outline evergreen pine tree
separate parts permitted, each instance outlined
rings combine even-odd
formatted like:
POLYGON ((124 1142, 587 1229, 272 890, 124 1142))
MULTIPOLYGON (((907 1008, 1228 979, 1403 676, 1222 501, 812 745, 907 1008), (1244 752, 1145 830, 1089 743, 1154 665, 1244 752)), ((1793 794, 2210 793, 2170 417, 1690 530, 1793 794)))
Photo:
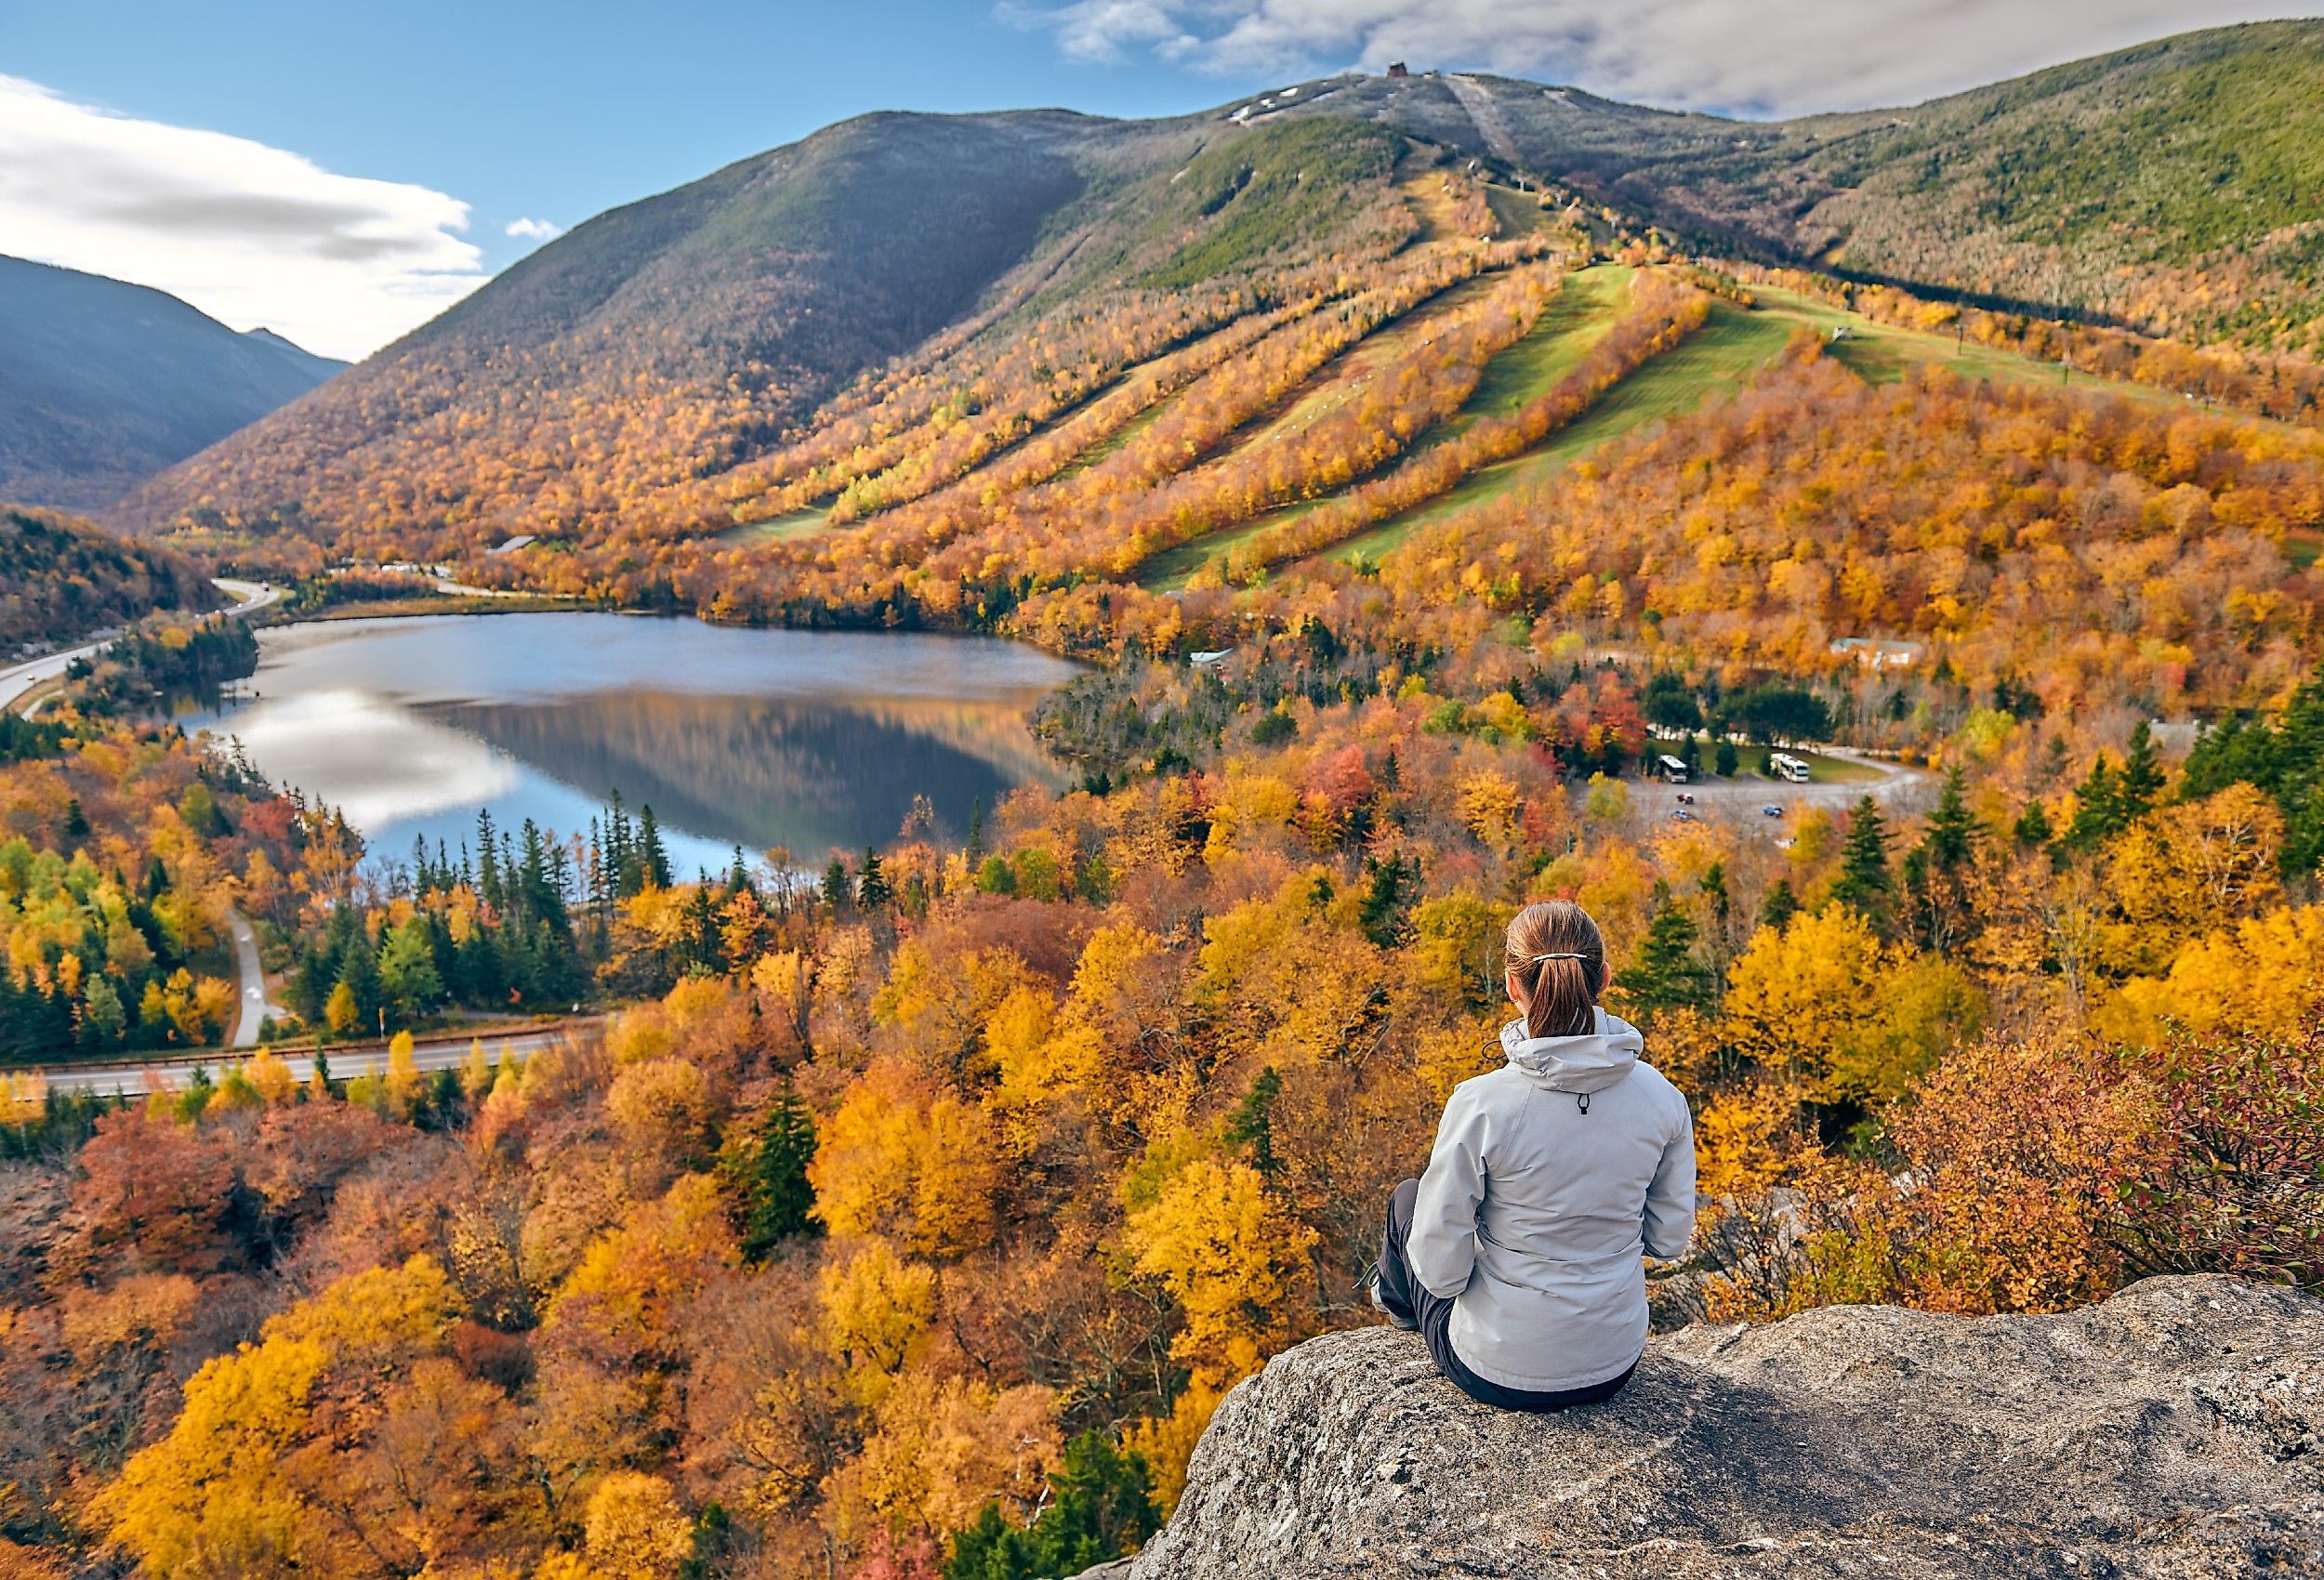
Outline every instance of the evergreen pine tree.
POLYGON ((1843 845, 1839 872, 1832 891, 1833 898, 1876 918, 1882 915, 1894 882, 1887 859, 1888 830, 1876 800, 1868 793, 1859 800, 1852 814, 1849 834, 1843 845))
POLYGON ((496 913, 505 909, 507 902, 499 857, 499 841, 488 809, 480 809, 478 816, 478 861, 477 888, 479 898, 489 910, 496 913))
POLYGON ((757 1131, 726 1169, 729 1186, 738 1205, 737 1218, 741 1252, 753 1264, 762 1262, 785 1240, 819 1231, 812 1212, 815 1197, 807 1174, 817 1146, 812 1117, 794 1091, 786 1088, 774 1103, 757 1131))
POLYGON ((1722 778, 1733 778, 1739 768, 1739 755, 1734 743, 1723 737, 1717 743, 1714 754, 1714 772, 1722 778))
POLYGON ((1041 1580, 1076 1574, 1138 1547, 1160 1526, 1160 1517, 1152 1496, 1150 1472, 1142 1455, 1118 1450, 1107 1435, 1093 1429, 1069 1442, 1050 1482, 1056 1499, 1022 1531, 1001 1518, 997 1504, 987 1503, 975 1521, 957 1535, 944 1571, 944 1580, 1041 1580))
POLYGON ((2052 823, 2041 803, 2037 800, 2028 803, 2014 825, 2013 836, 2018 845, 2031 849, 2048 845, 2054 836, 2052 823))
POLYGON ((852 900, 853 888, 844 859, 835 852, 825 873, 821 886, 822 898, 826 905, 835 910, 844 908, 852 900))
POLYGON ((366 930, 358 926, 340 963, 339 983, 349 990, 358 1018, 353 1030, 359 1033, 376 1028, 383 1001, 376 951, 366 930))
POLYGON ((2109 758, 2101 756, 2077 792, 2077 805, 2063 842, 2076 850, 2092 851, 2128 823, 2123 816, 2119 777, 2109 758))
POLYGON ((2130 735, 2127 753, 2117 783, 2119 811, 2123 827, 2137 820, 2157 805, 2164 782, 2164 773, 2156 755, 2149 722, 2143 718, 2134 725, 2130 735))
POLYGON ((1367 856, 1363 866, 1368 882, 1359 904, 1359 922, 1367 937, 1379 948, 1393 948, 1400 939, 1410 901, 1410 884, 1419 876, 1417 861, 1409 869, 1399 852, 1393 852, 1383 861, 1367 856))
POLYGON ((892 889, 886 876, 878 851, 866 847, 861 871, 856 883, 856 899, 865 911, 878 910, 888 904, 893 898, 892 889))
POLYGON ((671 871, 667 851, 652 807, 641 804, 637 823, 636 838, 641 887, 667 889, 671 886, 671 871))
POLYGON ((1272 1146, 1272 1108, 1280 1093, 1281 1081, 1273 1065, 1263 1068, 1242 1102, 1229 1115, 1221 1137, 1228 1146, 1250 1146, 1252 1165, 1261 1175, 1272 1178, 1280 1166, 1272 1146))
POLYGON ((1786 928, 1801 908, 1799 900, 1787 878, 1778 878, 1763 897, 1759 918, 1760 926, 1779 932, 1786 928))
POLYGON ((695 885, 688 906, 689 964, 712 972, 726 968, 723 941, 712 896, 712 888, 706 879, 695 885))
POLYGON ((1967 862, 1973 854, 1978 829, 1975 819, 1966 807, 1963 770, 1956 766, 1947 776, 1940 797, 1924 832, 1922 843, 1927 851, 1927 862, 1934 870, 1952 872, 1967 862))
POLYGON ((1693 954, 1699 931, 1686 910, 1666 892, 1662 897, 1631 965, 1614 977, 1615 985, 1622 989, 1639 1009, 1647 1013, 1682 1007, 1707 1008, 1711 997, 1711 973, 1693 954))

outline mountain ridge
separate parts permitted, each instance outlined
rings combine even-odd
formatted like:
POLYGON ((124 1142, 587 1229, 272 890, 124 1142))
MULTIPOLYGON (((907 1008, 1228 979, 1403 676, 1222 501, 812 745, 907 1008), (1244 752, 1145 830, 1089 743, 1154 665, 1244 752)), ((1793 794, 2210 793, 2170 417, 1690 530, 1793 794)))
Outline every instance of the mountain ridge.
POLYGON ((622 520, 650 538, 686 536, 828 501, 853 482, 838 436, 865 411, 863 435, 956 425, 1015 402, 1037 426, 1175 344, 1365 268, 1482 237, 1568 249, 1666 234, 1711 255, 1814 267, 1927 292, 2204 338, 2304 347, 2324 331, 2324 225, 2279 224, 2310 169, 2323 180, 2324 108, 2272 107, 2282 157, 2249 152, 2258 208, 2203 196, 2221 143, 2240 138, 2255 112, 2237 103, 2155 151, 2143 224, 2093 238, 2091 214, 2119 173, 2102 159, 2039 178, 2010 155, 2044 126, 2082 138, 2237 71, 2274 94, 2291 68, 2324 68, 2324 24, 2282 22, 2188 34, 1932 101, 1910 114, 1873 110, 1763 124, 1625 104, 1572 89, 1480 74, 1326 77, 1188 115, 1131 122, 1053 110, 862 115, 589 219, 365 362, 322 397, 261 423, 152 480, 113 512, 122 525, 188 528, 196 546, 300 563, 321 552, 471 554, 512 535, 601 534, 622 520), (2053 235, 2022 240, 2050 205, 2053 235), (794 479, 767 495, 760 474, 794 479))
POLYGON ((348 365, 308 352, 271 330, 235 331, 165 291, 55 265, 0 256, 0 498, 81 511, 100 509, 150 476, 304 394, 348 365))

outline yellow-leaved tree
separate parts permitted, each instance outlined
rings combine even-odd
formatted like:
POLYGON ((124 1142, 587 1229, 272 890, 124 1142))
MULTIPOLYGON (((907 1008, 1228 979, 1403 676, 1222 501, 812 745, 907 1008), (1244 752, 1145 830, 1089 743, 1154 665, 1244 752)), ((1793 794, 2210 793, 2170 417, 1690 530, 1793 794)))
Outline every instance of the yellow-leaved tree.
POLYGON ((1868 920, 1853 908, 1836 902, 1792 918, 1785 928, 1761 928, 1731 968, 1723 1023, 1730 1047, 1767 1070, 1785 1073, 1803 1082, 1809 1098, 1825 1102, 1894 1100, 1946 1049, 1974 1035, 1986 1014, 1984 996, 1964 970, 1949 962, 1882 941, 1868 920))
POLYGON ((1184 1313, 1184 1325, 1172 1343, 1172 1353, 1189 1364, 1192 1381, 1174 1402, 1170 1416, 1138 1429, 1128 1441, 1154 1465, 1158 1494, 1169 1504, 1183 1485, 1184 1461, 1227 1385, 1257 1369, 1264 1356, 1288 1341, 1297 1330, 1293 1283, 1304 1271, 1316 1234, 1284 1209, 1257 1170, 1239 1162, 1198 1154, 1164 1179, 1150 1200, 1129 1214, 1123 1245, 1138 1272, 1159 1280, 1184 1313))
POLYGON ((390 1532, 350 1528, 345 1498, 330 1494, 331 1455, 307 1452, 320 1412, 346 1431, 376 1414, 391 1385, 416 1360, 441 1351, 456 1310, 452 1287, 432 1259, 417 1256, 400 1268, 373 1270, 349 1277, 267 1322, 257 1343, 207 1362, 186 1384, 183 1409, 167 1436, 131 1456, 118 1481, 99 1494, 92 1508, 112 1540, 135 1556, 145 1573, 165 1580, 384 1572, 366 1546, 390 1532))
POLYGON ((992 1238, 995 1197, 999 1186, 998 1162, 990 1121, 983 1111, 897 1059, 878 1060, 851 1086, 838 1110, 821 1126, 810 1178, 815 1192, 815 1214, 834 1237, 891 1235, 918 1255, 956 1257, 981 1247, 992 1238))

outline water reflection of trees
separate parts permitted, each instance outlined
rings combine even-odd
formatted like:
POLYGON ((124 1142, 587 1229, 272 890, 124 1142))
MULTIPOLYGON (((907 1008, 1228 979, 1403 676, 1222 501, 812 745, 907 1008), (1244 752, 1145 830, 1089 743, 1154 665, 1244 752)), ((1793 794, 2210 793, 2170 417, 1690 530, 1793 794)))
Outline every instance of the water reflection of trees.
POLYGON ((1033 741, 1019 707, 941 701, 814 701, 651 692, 601 693, 547 703, 478 703, 425 709, 428 717, 480 738, 590 797, 620 792, 632 805, 650 801, 664 823, 758 849, 782 845, 807 855, 836 846, 850 849, 893 837, 917 795, 926 795, 954 834, 964 832, 976 804, 988 806, 1019 783, 1055 779, 1056 768, 1033 741))

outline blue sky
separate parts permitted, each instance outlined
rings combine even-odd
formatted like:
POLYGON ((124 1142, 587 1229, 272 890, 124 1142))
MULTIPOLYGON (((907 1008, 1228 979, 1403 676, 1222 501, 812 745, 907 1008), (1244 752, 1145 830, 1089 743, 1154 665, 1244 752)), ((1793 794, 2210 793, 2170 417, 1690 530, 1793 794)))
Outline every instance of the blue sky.
POLYGON ((400 0, 394 5, 275 0, 87 0, 77 6, 0 0, 0 249, 169 289, 240 329, 264 323, 331 355, 360 356, 424 320, 548 237, 611 205, 673 186, 849 115, 885 107, 944 111, 1059 105, 1126 117, 1184 112, 1327 71, 1388 63, 1499 70, 1662 105, 1763 115, 1911 100, 2188 28, 2300 11, 2259 0, 838 0, 818 5, 663 0, 650 7, 576 0, 400 0))
POLYGON ((957 111, 1058 103, 1130 116, 1181 112, 1238 93, 1236 74, 1214 76, 1144 58, 1110 62, 1070 59, 1046 38, 978 4, 738 4, 724 0, 664 0, 651 7, 578 1, 562 6, 410 0, 391 4, 107 4, 21 6, 0 5, 0 70, 79 99, 154 120, 222 131, 296 151, 337 173, 429 186, 472 205, 470 236, 495 269, 529 244, 505 235, 508 221, 537 217, 567 227, 614 204, 671 187, 855 113, 884 107, 957 111))

